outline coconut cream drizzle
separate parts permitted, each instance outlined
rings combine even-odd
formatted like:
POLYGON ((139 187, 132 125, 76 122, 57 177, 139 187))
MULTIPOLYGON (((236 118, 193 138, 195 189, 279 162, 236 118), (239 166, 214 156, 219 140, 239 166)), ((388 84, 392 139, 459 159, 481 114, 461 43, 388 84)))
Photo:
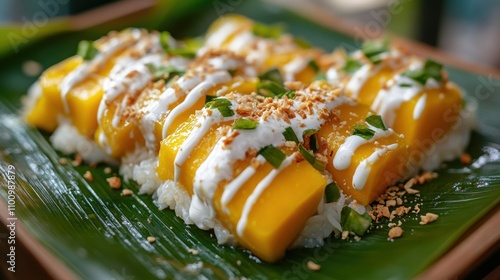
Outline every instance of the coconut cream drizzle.
POLYGON ((370 77, 374 74, 372 70, 374 69, 372 65, 370 64, 365 64, 358 70, 354 73, 346 85, 345 88, 347 92, 352 98, 356 99, 359 97, 360 91, 362 87, 370 77))
POLYGON ((352 158, 356 151, 360 146, 364 144, 373 142, 378 139, 391 135, 391 134, 395 132, 391 129, 383 130, 375 127, 368 124, 369 128, 375 131, 374 136, 368 140, 356 135, 352 135, 346 138, 343 144, 339 148, 336 153, 333 160, 333 165, 335 169, 340 170, 344 170, 348 168, 351 164, 352 158))
POLYGON ((364 187, 371 172, 371 166, 381 157, 389 151, 397 148, 399 144, 395 143, 384 147, 380 149, 376 149, 369 157, 361 161, 356 169, 352 179, 352 186, 357 190, 362 190, 364 187))
POLYGON ((67 114, 69 111, 69 107, 66 96, 76 84, 84 80, 93 72, 101 68, 112 58, 114 54, 132 44, 141 37, 142 33, 140 29, 131 29, 131 30, 117 36, 111 38, 101 46, 100 50, 96 56, 90 61, 85 61, 64 78, 59 87, 64 110, 67 114))
MULTIPOLYGON (((242 186, 257 172, 257 168, 251 165, 246 168, 233 180, 225 186, 223 193, 221 197, 221 202, 223 209, 226 213, 229 213, 229 208, 228 210, 227 205, 233 198, 242 186)), ((264 164, 266 160, 263 156, 259 155, 255 158, 260 165, 264 164)))
MULTIPOLYGON (((238 135, 233 138, 231 144, 225 144, 222 138, 216 143, 208 156, 196 171, 193 186, 194 193, 202 201, 212 203, 216 189, 222 180, 230 181, 222 194, 223 204, 229 203, 239 189, 255 172, 248 168, 238 177, 234 178, 232 167, 236 161, 245 159, 249 150, 258 150, 263 147, 269 145, 280 147, 284 145, 286 141, 283 135, 285 128, 292 127, 299 141, 303 141, 302 134, 307 129, 318 129, 324 121, 320 112, 329 111, 341 104, 351 101, 344 97, 325 96, 325 102, 315 104, 310 112, 306 114, 304 118, 298 115, 286 121, 275 114, 268 115, 265 120, 259 119, 259 124, 254 130, 238 130, 238 135)), ((231 118, 220 118, 220 114, 215 114, 216 110, 212 110, 212 114, 203 114, 203 124, 191 132, 185 148, 178 152, 176 159, 176 163, 182 163, 184 159, 188 158, 197 141, 203 138, 209 126, 218 121, 240 118, 237 113, 231 118)), ((300 95, 312 97, 321 93, 308 90, 297 94, 291 105, 292 111, 300 111, 302 102, 298 100, 300 95)), ((231 94, 225 97, 231 101, 233 110, 249 100, 231 94)), ((176 164, 176 178, 179 178, 181 164, 176 164)), ((206 221, 209 217, 199 217, 192 220, 206 221)), ((203 215, 206 212, 192 211, 198 215, 203 215)), ((269 183, 263 182, 260 188, 269 183)), ((256 157, 258 161, 263 161, 260 157, 256 157)), ((275 170, 272 176, 278 175, 275 170)), ((226 133, 231 136, 232 131, 226 133)), ((195 205, 191 207, 202 207, 195 205)))
POLYGON ((188 92, 186 98, 168 114, 163 127, 163 133, 162 137, 165 138, 168 132, 168 129, 172 123, 178 116, 191 107, 201 98, 204 98, 207 91, 211 88, 219 84, 229 82, 231 79, 231 75, 226 71, 216 71, 216 72, 205 75, 205 80, 188 92))
POLYGON ((418 120, 423 112, 426 105, 426 100, 427 94, 424 93, 418 100, 415 106, 413 113, 413 118, 414 120, 418 120))
POLYGON ((259 182, 252 193, 247 199, 244 205, 243 209, 242 214, 237 224, 236 232, 240 237, 243 236, 244 231, 246 227, 248 221, 248 217, 253 207, 258 199, 267 188, 274 180, 279 173, 283 170, 290 165, 295 158, 297 152, 296 152, 286 158, 282 163, 279 168, 273 170, 266 176, 265 176, 263 180, 259 182))

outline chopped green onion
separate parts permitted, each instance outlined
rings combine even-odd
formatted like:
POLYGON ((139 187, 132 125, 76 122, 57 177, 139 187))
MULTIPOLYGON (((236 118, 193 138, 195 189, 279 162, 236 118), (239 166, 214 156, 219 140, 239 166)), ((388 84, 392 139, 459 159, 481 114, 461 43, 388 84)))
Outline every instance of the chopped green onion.
POLYGON ((296 143, 299 143, 299 141, 292 127, 287 127, 283 133, 282 133, 284 137, 287 141, 292 141, 296 143))
POLYGON ((170 42, 171 36, 169 32, 165 31, 164 31, 160 33, 160 43, 163 49, 166 51, 170 50, 170 42))
POLYGON ((263 80, 265 81, 260 81, 257 85, 257 90, 261 95, 269 97, 281 96, 287 92, 287 91, 284 87, 277 83, 269 80, 263 80))
POLYGON ((177 69, 170 65, 164 66, 157 66, 153 64, 145 64, 148 69, 153 75, 155 81, 162 79, 166 81, 167 82, 172 78, 177 75, 181 76, 185 73, 182 71, 177 70, 177 69))
POLYGON ((389 41, 390 40, 386 39, 382 41, 368 41, 364 43, 362 47, 362 51, 364 54, 372 63, 377 64, 382 61, 381 55, 384 53, 389 52, 389 41))
POLYGON ((374 127, 378 128, 385 131, 387 130, 387 128, 385 124, 380 115, 369 115, 365 120, 366 122, 374 127))
POLYGON ((238 118, 233 125, 233 129, 247 130, 251 130, 256 128, 258 126, 259 122, 243 118, 238 118))
POLYGON ((259 23, 255 23, 253 27, 252 32, 254 35, 266 38, 276 39, 280 37, 280 36, 283 32, 284 26, 280 24, 272 25, 267 25, 259 23))
POLYGON ((205 104, 215 99, 215 98, 219 98, 216 96, 214 96, 206 95, 205 98, 205 104))
POLYGON ((304 139, 310 138, 309 139, 309 148, 314 152, 316 152, 319 148, 319 144, 316 136, 315 134, 319 131, 316 129, 307 129, 302 134, 304 139))
POLYGON ((358 124, 354 125, 354 130, 352 134, 363 138, 367 140, 371 139, 374 136, 375 132, 376 131, 374 131, 363 124, 358 124))
POLYGON ((327 184, 325 188, 325 194, 324 192, 326 203, 329 203, 337 201, 340 197, 340 192, 338 187, 335 182, 330 182, 332 183, 327 184))
POLYGON ((229 107, 233 104, 227 99, 223 98, 216 98, 211 101, 210 101, 205 104, 205 108, 212 109, 216 109, 220 112, 223 117, 229 117, 234 115, 234 111, 229 107))
POLYGON ((280 72, 276 67, 265 72, 259 76, 259 79, 262 81, 266 80, 275 82, 279 84, 283 84, 284 81, 280 72))
POLYGON ((359 236, 363 236, 371 224, 371 219, 367 212, 364 213, 364 215, 360 215, 360 214, 349 206, 344 206, 341 212, 341 220, 342 230, 351 232, 359 236))
POLYGON ((310 60, 308 64, 308 66, 312 68, 315 72, 319 72, 320 71, 320 67, 319 66, 315 60, 310 60))
POLYGON ((306 149, 300 144, 299 145, 299 150, 303 157, 316 169, 322 172, 323 171, 325 170, 325 163, 318 161, 314 155, 306 149))
POLYGON ((160 43, 165 52, 170 55, 176 55, 185 57, 190 58, 194 58, 196 55, 196 51, 191 48, 186 47, 184 48, 172 48, 170 45, 171 36, 169 32, 165 31, 160 33, 160 43))
POLYGON ((309 43, 306 39, 298 37, 294 37, 294 41, 296 45, 297 45, 303 49, 309 49, 313 47, 311 43, 309 43))
POLYGON ((325 73, 321 71, 317 73, 314 78, 314 81, 320 80, 324 80, 328 79, 326 77, 326 73, 325 73))
POLYGON ((283 96, 287 96, 289 99, 293 99, 295 96, 295 90, 289 90, 291 91, 287 91, 283 93, 278 94, 277 97, 282 98, 283 96))
POLYGON ((92 60, 98 53, 99 52, 97 48, 95 48, 94 43, 94 42, 84 40, 79 42, 78 47, 77 54, 81 56, 83 59, 84 60, 89 61, 87 60, 92 60))
POLYGON ((344 71, 350 74, 352 74, 356 72, 357 70, 363 66, 364 65, 360 62, 351 57, 348 57, 343 68, 344 71))
POLYGON ((260 149, 258 153, 264 157, 268 162, 276 168, 279 168, 281 164, 285 159, 286 158, 286 154, 278 148, 275 147, 271 145, 264 147, 260 149))
POLYGON ((397 85, 400 87, 411 87, 414 85, 406 83, 402 83, 397 85))
POLYGON ((418 70, 409 70, 403 73, 402 75, 406 76, 414 80, 423 85, 425 85, 428 79, 432 78, 439 82, 442 81, 442 76, 441 72, 443 67, 442 65, 432 60, 428 59, 425 63, 422 69, 418 70))

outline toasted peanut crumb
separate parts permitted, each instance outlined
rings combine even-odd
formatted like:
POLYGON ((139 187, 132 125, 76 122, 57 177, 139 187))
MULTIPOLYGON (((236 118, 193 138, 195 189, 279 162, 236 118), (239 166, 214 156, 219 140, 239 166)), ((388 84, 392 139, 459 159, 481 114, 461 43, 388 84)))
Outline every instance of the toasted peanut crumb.
POLYGON ((307 264, 307 268, 312 271, 317 271, 321 269, 321 266, 312 261, 308 261, 307 264))
POLYGON ((57 161, 62 165, 64 165, 68 163, 67 158, 61 158, 57 161))
POLYGON ((396 206, 396 200, 392 199, 387 201, 386 202, 386 206, 390 207, 391 206, 396 206))
POLYGON ((156 238, 152 236, 148 236, 147 239, 148 242, 150 243, 154 243, 156 240, 156 238))
POLYGON ((123 189, 122 191, 122 195, 125 196, 131 196, 133 193, 133 191, 129 189, 123 189))
POLYGON ((114 189, 120 189, 121 187, 121 182, 120 178, 116 177, 111 177, 106 179, 106 180, 111 188, 114 189))
POLYGON ((467 153, 464 152, 461 156, 460 159, 461 163, 465 165, 468 164, 470 164, 472 161, 471 155, 467 153))
POLYGON ((418 214, 420 211, 420 204, 416 204, 414 207, 414 210, 411 212, 416 213, 418 214))
POLYGON ((349 233, 348 231, 343 231, 342 234, 342 240, 344 240, 348 239, 349 233))
POLYGON ((430 223, 433 222, 438 219, 439 216, 436 214, 430 213, 426 213, 426 215, 425 216, 421 216, 421 219, 420 223, 421 225, 425 225, 430 223))
POLYGON ((199 251, 195 249, 190 248, 188 249, 188 253, 189 253, 193 255, 198 255, 199 253, 199 251))
POLYGON ((414 177, 407 182, 405 183, 404 188, 408 194, 414 194, 419 193, 419 191, 411 188, 414 186, 417 181, 414 177))
POLYGON ((388 234, 389 238, 393 239, 396 238, 400 237, 403 233, 404 232, 401 227, 397 226, 390 229, 388 234))
POLYGON ((82 162, 82 157, 78 154, 76 154, 75 159, 72 161, 72 165, 76 167, 77 166, 79 166, 82 162))
POLYGON ((95 179, 94 178, 92 174, 88 169, 83 176, 85 179, 91 182, 95 179))
POLYGON ((107 168, 104 168, 104 173, 106 174, 110 174, 112 171, 113 170, 109 167, 105 167, 107 168))

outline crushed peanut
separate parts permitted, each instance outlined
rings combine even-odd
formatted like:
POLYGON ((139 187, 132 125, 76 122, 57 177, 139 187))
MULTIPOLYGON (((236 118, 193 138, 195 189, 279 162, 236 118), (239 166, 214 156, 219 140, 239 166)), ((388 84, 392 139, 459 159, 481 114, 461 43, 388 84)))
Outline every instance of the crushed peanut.
POLYGON ((421 216, 421 219, 420 223, 421 225, 425 225, 430 223, 433 222, 438 219, 439 216, 436 214, 430 213, 426 213, 426 215, 425 216, 421 216))
POLYGON ((92 174, 88 169, 84 174, 83 177, 87 180, 91 182, 95 179, 94 178, 92 174))
POLYGON ((148 242, 150 243, 154 243, 156 240, 156 238, 152 236, 148 236, 147 239, 148 242))
POLYGON ((193 255, 198 255, 199 253, 199 251, 195 249, 190 248, 188 249, 188 253, 189 253, 193 255))
POLYGON ((321 266, 312 261, 308 261, 307 264, 307 268, 312 271, 317 271, 321 269, 321 266))
POLYGON ((389 238, 391 238, 392 239, 401 237, 404 231, 403 231, 401 227, 397 226, 390 229, 388 234, 389 238))
POLYGON ((109 167, 105 167, 107 168, 104 168, 104 173, 106 174, 110 174, 112 171, 113 170, 109 167))
POLYGON ((133 193, 133 191, 129 189, 123 189, 122 191, 122 195, 125 196, 131 196, 133 193))
POLYGON ((419 193, 419 191, 411 188, 416 184, 417 180, 415 178, 411 178, 410 180, 405 183, 404 188, 408 194, 414 194, 419 193))
POLYGON ((64 158, 59 158, 59 161, 58 159, 59 164, 64 165, 68 163, 67 158, 62 157, 64 158))
POLYGON ((82 161, 83 161, 82 157, 78 154, 77 153, 74 160, 73 160, 71 164, 76 167, 80 165, 81 165, 82 161))
POLYGON ((461 163, 465 165, 470 164, 472 161, 471 155, 465 152, 461 155, 460 159, 461 163))
POLYGON ((106 179, 106 180, 111 188, 114 189, 120 189, 121 187, 121 182, 120 178, 116 177, 111 177, 106 179))

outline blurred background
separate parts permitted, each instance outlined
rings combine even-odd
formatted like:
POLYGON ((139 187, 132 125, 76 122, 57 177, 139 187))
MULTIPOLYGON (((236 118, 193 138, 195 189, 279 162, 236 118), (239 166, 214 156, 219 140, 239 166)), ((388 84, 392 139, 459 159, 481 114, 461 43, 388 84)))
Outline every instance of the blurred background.
MULTIPOLYGON (((360 39, 368 37, 379 37, 385 32, 412 39, 436 47, 461 60, 485 67, 500 69, 500 1, 495 0, 310 0, 269 0, 263 2, 271 2, 280 6, 301 11, 301 15, 314 19, 320 13, 353 34, 360 39)), ((0 52, 8 53, 12 45, 22 47, 27 36, 16 37, 11 34, 7 38, 5 30, 16 30, 22 35, 27 35, 35 29, 47 29, 47 32, 37 32, 36 36, 47 36, 52 33, 83 29, 98 26, 120 28, 132 25, 149 28, 175 28, 174 33, 182 34, 180 29, 198 18, 201 10, 206 17, 207 11, 213 14, 212 18, 228 13, 244 13, 244 0, 185 0, 181 1, 161 0, 88 0, 84 1, 70 0, 0 0, 0 33, 4 47, 0 52), (62 22, 57 19, 69 17, 68 21, 62 22)))

